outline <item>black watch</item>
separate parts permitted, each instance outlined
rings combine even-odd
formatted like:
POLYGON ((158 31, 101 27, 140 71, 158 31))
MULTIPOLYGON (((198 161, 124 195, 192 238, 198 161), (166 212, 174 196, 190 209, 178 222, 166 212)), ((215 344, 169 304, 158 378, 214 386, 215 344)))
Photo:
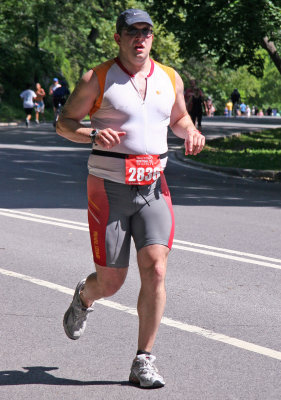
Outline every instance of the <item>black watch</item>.
POLYGON ((92 143, 95 144, 96 144, 95 139, 97 135, 99 132, 99 130, 97 129, 93 129, 90 134, 90 136, 89 134, 92 143))

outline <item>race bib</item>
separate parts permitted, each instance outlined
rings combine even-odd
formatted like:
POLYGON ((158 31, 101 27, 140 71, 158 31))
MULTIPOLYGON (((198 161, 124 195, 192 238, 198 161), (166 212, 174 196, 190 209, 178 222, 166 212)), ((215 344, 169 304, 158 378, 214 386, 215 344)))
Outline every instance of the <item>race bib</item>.
POLYGON ((125 161, 126 172, 125 177, 125 183, 129 185, 146 185, 151 184, 158 179, 163 171, 161 166, 160 159, 159 155, 130 155, 125 161))

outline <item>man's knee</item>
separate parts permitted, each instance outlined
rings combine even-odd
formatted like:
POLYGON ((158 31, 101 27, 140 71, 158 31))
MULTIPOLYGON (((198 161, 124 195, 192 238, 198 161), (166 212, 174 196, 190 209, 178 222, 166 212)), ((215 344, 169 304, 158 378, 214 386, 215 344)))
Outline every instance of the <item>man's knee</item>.
POLYGON ((168 258, 169 249, 164 246, 157 245, 155 246, 148 246, 148 248, 141 249, 138 255, 138 259, 141 278, 143 282, 149 282, 150 285, 156 287, 164 282, 166 274, 167 256, 168 258))
POLYGON ((152 266, 150 270, 150 276, 153 281, 155 285, 157 285, 161 283, 165 280, 166 272, 166 264, 165 260, 157 260, 152 266))

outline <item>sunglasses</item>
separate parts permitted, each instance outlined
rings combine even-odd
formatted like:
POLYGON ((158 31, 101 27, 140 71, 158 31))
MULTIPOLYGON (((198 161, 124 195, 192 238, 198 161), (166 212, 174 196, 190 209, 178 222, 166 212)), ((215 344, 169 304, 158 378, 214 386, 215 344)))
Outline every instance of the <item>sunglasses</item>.
POLYGON ((139 35, 143 36, 147 38, 151 36, 152 36, 153 32, 154 31, 150 28, 144 28, 140 29, 133 27, 127 27, 126 30, 127 34, 132 37, 139 35))

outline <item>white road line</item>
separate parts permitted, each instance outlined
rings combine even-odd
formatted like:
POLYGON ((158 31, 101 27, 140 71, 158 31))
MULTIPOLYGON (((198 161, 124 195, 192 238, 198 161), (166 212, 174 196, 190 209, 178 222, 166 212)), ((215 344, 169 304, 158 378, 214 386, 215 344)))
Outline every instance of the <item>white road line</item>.
POLYGON ((232 250, 222 248, 211 246, 200 244, 196 244, 194 243, 175 239, 174 242, 178 243, 185 244, 192 246, 197 246, 195 247, 210 249, 218 251, 240 255, 243 255, 248 257, 261 259, 274 262, 281 263, 281 259, 273 258, 257 255, 250 253, 243 252, 232 250))
POLYGON ((83 226, 88 227, 88 223, 85 223, 68 220, 57 218, 46 216, 41 215, 28 212, 25 212, 16 210, 6 209, 0 208, 0 211, 4 213, 19 214, 19 215, 30 216, 36 218, 44 219, 49 220, 69 223, 75 225, 79 225, 83 226))
POLYGON ((58 226, 66 228, 75 229, 77 230, 88 231, 88 228, 81 227, 79 226, 62 223, 56 222, 50 220, 46 220, 37 218, 33 218, 21 215, 12 214, 8 215, 5 213, 1 211, 0 210, 0 215, 8 216, 14 218, 26 220, 34 222, 37 222, 50 225, 58 226))
MULTIPOLYGON (((190 247, 173 244, 173 248, 186 251, 193 252, 216 257, 223 258, 230 260, 242 262, 281 270, 281 263, 281 259, 274 258, 227 249, 219 248, 212 246, 204 245, 175 239, 173 243, 177 243, 189 245, 190 247), (237 254, 246 257, 224 254, 223 253, 237 254), (269 261, 275 262, 273 264, 269 261), (254 257, 254 260, 250 259, 254 257), (207 249, 209 250, 202 250, 207 249)), ((88 224, 79 222, 44 216, 27 212, 23 212, 15 210, 4 209, 0 209, 0 215, 41 223, 72 229, 84 231, 88 231, 88 224)))
MULTIPOLYGON (((183 331, 191 333, 216 341, 220 342, 245 350, 269 357, 274 359, 281 360, 281 352, 245 341, 209 330, 196 326, 187 324, 167 317, 162 317, 161 324, 183 331)), ((74 290, 63 286, 22 274, 0 268, 0 274, 16 278, 66 294, 73 296, 74 290)), ((125 306, 119 303, 102 299, 95 302, 97 303, 110 308, 132 315, 137 316, 137 310, 134 308, 125 306)))
POLYGON ((0 149, 9 149, 24 150, 41 151, 45 152, 50 151, 64 151, 62 152, 69 151, 86 151, 90 153, 91 149, 92 148, 86 147, 85 148, 79 147, 73 147, 53 146, 46 146, 30 145, 10 144, 0 144, 0 149))
POLYGON ((251 264, 278 269, 280 269, 281 271, 281 265, 274 264, 265 262, 263 261, 253 260, 249 258, 245 258, 241 257, 233 256, 228 255, 217 252, 208 251, 206 250, 202 250, 184 246, 180 246, 176 245, 173 244, 173 248, 203 254, 216 257, 223 258, 230 260, 238 261, 251 264))

